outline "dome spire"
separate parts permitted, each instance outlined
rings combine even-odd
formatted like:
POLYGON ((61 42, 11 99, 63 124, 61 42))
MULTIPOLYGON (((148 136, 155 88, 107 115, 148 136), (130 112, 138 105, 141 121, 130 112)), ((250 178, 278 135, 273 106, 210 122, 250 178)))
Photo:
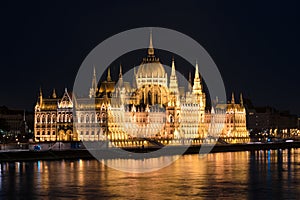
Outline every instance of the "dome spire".
POLYGON ((154 55, 154 51, 152 37, 152 29, 150 29, 150 40, 149 38, 150 41, 149 42, 148 55, 153 56, 154 55))

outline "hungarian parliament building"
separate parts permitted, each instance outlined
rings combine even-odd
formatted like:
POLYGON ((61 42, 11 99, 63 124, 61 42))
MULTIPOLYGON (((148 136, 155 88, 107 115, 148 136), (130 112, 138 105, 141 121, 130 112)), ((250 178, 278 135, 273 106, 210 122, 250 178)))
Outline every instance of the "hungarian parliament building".
POLYGON ((177 141, 185 139, 205 143, 212 141, 221 141, 225 143, 244 143, 250 141, 246 125, 246 112, 241 94, 239 103, 236 102, 233 94, 229 103, 214 102, 208 110, 206 103, 206 95, 203 90, 203 85, 197 62, 195 68, 194 80, 189 76, 187 91, 179 89, 174 60, 173 58, 170 77, 166 72, 164 67, 154 53, 151 36, 147 55, 134 73, 131 83, 124 81, 121 66, 118 81, 112 81, 110 69, 108 67, 106 80, 98 84, 96 76, 96 69, 91 76, 91 86, 88 97, 79 97, 66 89, 63 95, 58 97, 54 89, 50 98, 45 98, 41 90, 35 107, 34 132, 36 142, 57 141, 94 141, 109 140, 117 143, 138 140, 177 141))

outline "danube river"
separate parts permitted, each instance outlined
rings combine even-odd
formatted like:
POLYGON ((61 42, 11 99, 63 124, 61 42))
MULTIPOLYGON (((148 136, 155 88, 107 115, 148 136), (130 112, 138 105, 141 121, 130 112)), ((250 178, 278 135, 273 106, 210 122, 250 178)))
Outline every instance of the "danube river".
MULTIPOLYGON (((300 149, 293 149, 289 150, 279 150, 244 152, 212 153, 201 158, 197 155, 184 155, 170 165, 160 170, 149 173, 128 173, 115 170, 108 167, 96 160, 81 160, 47 161, 1 163, 0 191, 0 199, 52 199, 57 198, 62 199, 66 198, 79 199, 189 199, 296 199, 300 198, 300 149)), ((123 164, 131 161, 118 159, 110 162, 123 164)), ((159 160, 164 158, 156 158, 159 160)))

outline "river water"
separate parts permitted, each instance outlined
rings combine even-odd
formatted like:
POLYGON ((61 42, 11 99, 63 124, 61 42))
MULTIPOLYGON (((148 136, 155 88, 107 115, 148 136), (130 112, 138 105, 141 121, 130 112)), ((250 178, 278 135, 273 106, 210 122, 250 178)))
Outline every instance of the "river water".
MULTIPOLYGON (((69 198, 74 199, 300 199, 300 149, 292 149, 290 150, 279 150, 244 152, 212 153, 201 158, 197 155, 184 155, 170 165, 160 170, 149 173, 139 173, 141 174, 123 172, 110 168, 96 160, 79 160, 21 162, 1 163, 0 171, 0 199, 65 199, 69 198)), ((123 164, 131 161, 118 159, 112 162, 123 164)))

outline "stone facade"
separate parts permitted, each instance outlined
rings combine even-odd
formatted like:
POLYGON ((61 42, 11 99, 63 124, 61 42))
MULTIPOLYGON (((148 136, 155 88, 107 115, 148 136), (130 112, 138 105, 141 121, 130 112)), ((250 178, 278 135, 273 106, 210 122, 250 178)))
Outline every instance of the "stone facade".
POLYGON ((206 96, 203 90, 202 82, 197 62, 193 84, 190 77, 187 91, 182 94, 180 91, 177 79, 174 58, 172 61, 172 67, 170 76, 166 73, 164 68, 157 57, 155 57, 152 42, 151 38, 147 56, 142 62, 137 71, 134 69, 134 76, 131 84, 123 80, 122 68, 120 65, 119 79, 117 82, 111 81, 110 69, 108 69, 107 79, 100 83, 98 88, 95 68, 92 80, 92 85, 89 92, 89 96, 85 98, 79 98, 65 90, 62 98, 57 98, 55 91, 53 93, 51 98, 44 98, 41 91, 35 109, 35 125, 34 132, 36 141, 96 141, 103 140, 126 141, 136 138, 144 138, 161 140, 180 139, 188 139, 197 140, 201 143, 211 140, 215 140, 220 136, 223 141, 228 143, 241 142, 249 142, 249 136, 246 127, 246 112, 242 100, 239 104, 235 103, 234 96, 232 98, 231 103, 225 104, 221 104, 216 101, 211 109, 207 110, 206 105, 206 96))

